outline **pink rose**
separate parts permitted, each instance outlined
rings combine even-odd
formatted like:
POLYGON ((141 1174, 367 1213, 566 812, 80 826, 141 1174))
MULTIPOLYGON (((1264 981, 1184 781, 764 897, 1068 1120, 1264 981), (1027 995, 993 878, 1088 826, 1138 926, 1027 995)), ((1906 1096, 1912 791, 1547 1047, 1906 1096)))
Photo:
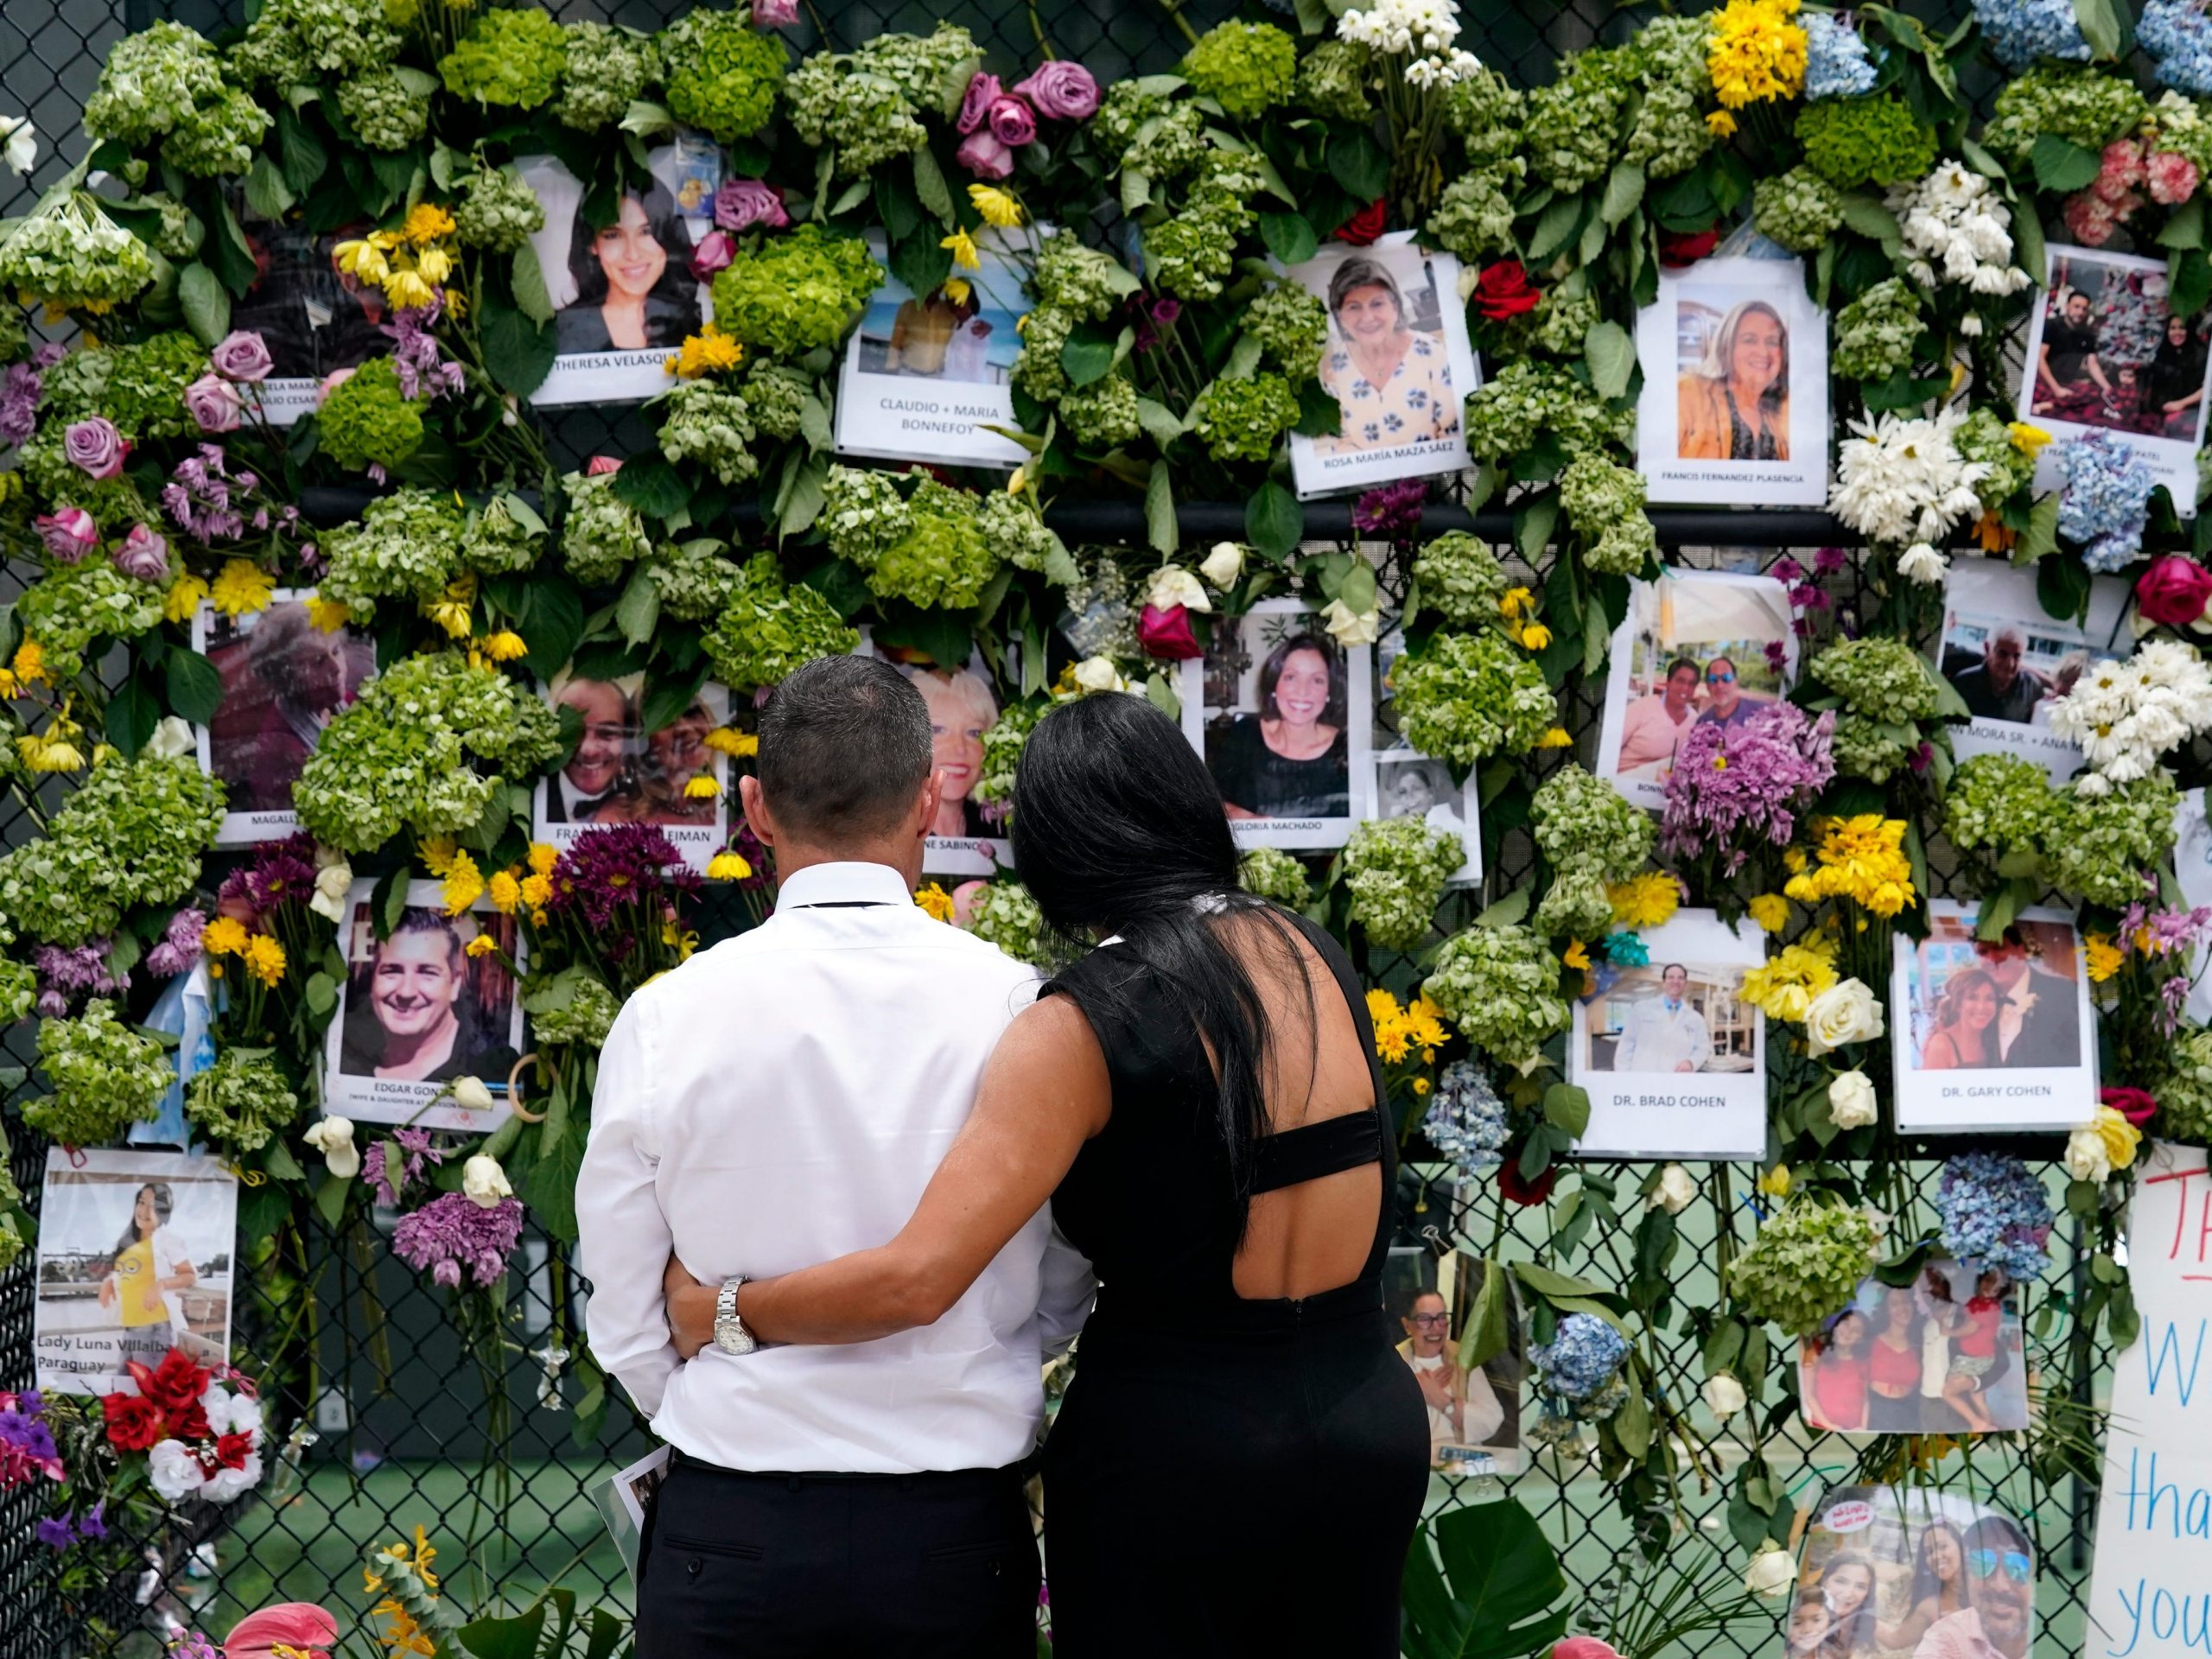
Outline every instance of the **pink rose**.
POLYGON ((2155 560, 2138 580, 2135 590, 2139 613, 2145 622, 2177 628, 2194 625, 2204 620, 2208 601, 2212 600, 2212 570, 2187 557, 2168 554, 2155 560))
POLYGON ((39 515, 35 520, 35 528, 48 552, 60 563, 74 565, 95 549, 99 540, 97 524, 88 511, 67 505, 54 515, 39 515))
POLYGON ((957 123, 957 130, 964 135, 976 131, 987 119, 993 106, 1002 96, 1001 84, 995 74, 979 71, 972 75, 963 95, 957 123))
POLYGON ((1186 607, 1179 604, 1165 609, 1147 604, 1142 609, 1137 634, 1141 646, 1151 657, 1168 660, 1183 660, 1201 658, 1205 650, 1195 639, 1186 607))
POLYGON ((1046 61, 1013 90, 1028 99, 1039 115, 1050 119, 1085 120, 1096 111, 1100 100, 1099 88, 1091 73, 1079 64, 1058 59, 1046 61))
POLYGON ((797 23, 798 17, 798 0, 753 0, 751 9, 751 17, 754 26, 764 29, 785 27, 797 23))
POLYGON ((258 383, 265 378, 273 370, 273 359, 260 333, 238 330, 226 336, 209 354, 213 370, 226 379, 236 382, 258 383))
POLYGON ((1003 96, 995 101, 988 110, 988 121, 991 131, 1001 142, 1011 147, 1023 146, 1033 141, 1037 134, 1034 115, 1026 101, 1012 96, 1003 96))
POLYGON ((690 271, 696 280, 705 283, 732 263, 736 250, 734 242, 728 232, 718 229, 709 232, 694 249, 690 263, 690 271))
POLYGON ((183 397, 187 409, 204 434, 219 434, 235 429, 240 423, 241 397, 230 383, 212 372, 200 377, 186 388, 183 397))
POLYGON ((782 229, 791 223, 783 204, 781 190, 758 179, 734 179, 725 181, 717 191, 714 204, 714 216, 718 227, 736 233, 758 224, 772 229, 782 229))
POLYGON ((1004 180, 1014 171, 1013 152, 986 127, 976 131, 963 140, 956 153, 956 159, 977 177, 987 180, 1004 180))
POLYGON ((142 523, 134 526, 119 548, 111 556, 111 563, 120 573, 150 583, 162 582, 168 573, 168 544, 163 537, 142 523))
POLYGON ((97 415, 67 425, 65 434, 65 452, 69 461, 97 482, 113 479, 122 472, 130 448, 111 422, 97 415))

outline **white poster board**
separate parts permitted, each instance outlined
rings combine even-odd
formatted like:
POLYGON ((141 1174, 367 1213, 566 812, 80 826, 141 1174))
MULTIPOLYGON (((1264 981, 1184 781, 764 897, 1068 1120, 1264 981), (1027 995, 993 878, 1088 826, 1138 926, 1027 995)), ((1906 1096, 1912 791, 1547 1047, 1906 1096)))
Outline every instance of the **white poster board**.
POLYGON ((2093 576, 2085 624, 2050 617, 2038 599, 2035 571, 1981 559, 1959 559, 1948 575, 1938 659, 1939 669, 1967 703, 1973 718, 1951 731, 1954 754, 1961 760, 1994 752, 2016 755, 2042 766, 2054 783, 2063 783, 2079 771, 2084 761, 2078 742, 2051 729, 2051 710, 2090 666, 2126 655, 2134 640, 2124 629, 2131 588, 2119 578, 2093 576))

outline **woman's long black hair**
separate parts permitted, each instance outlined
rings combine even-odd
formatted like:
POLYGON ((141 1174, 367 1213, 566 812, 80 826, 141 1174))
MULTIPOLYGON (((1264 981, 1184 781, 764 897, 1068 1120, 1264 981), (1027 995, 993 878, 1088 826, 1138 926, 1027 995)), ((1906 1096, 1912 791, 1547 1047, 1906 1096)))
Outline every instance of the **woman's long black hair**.
MULTIPOLYGON (((1178 726, 1141 697, 1103 693, 1062 706, 1044 717, 1027 742, 1016 775, 1012 836, 1015 868, 1050 927, 1070 942, 1112 935, 1173 989, 1218 1066, 1218 1112, 1242 1224, 1254 1185, 1258 1143, 1272 1131, 1263 1085, 1274 1034, 1259 988, 1217 925, 1227 914, 1251 918, 1312 996, 1290 922, 1265 900, 1239 889, 1239 860, 1218 788, 1178 726)), ((1141 1027, 1146 1016, 1122 982, 1101 974, 1068 988, 1096 1029, 1141 1027)))
MULTIPOLYGON (((689 270, 693 245, 675 198, 665 186, 656 181, 642 190, 628 189, 617 197, 618 221, 621 197, 635 197, 639 202, 652 235, 668 257, 665 267, 647 299, 661 302, 695 324, 697 317, 696 282, 689 270)), ((578 289, 573 307, 603 306, 610 295, 606 273, 594 251, 597 234, 605 226, 590 220, 585 202, 579 202, 569 243, 569 266, 578 289)))
POLYGON ((112 1254, 119 1256, 143 1241, 136 1218, 138 1197, 151 1192, 158 1227, 167 1224, 173 1214, 174 1200, 170 1186, 165 1182, 149 1182, 143 1185, 134 1192, 130 1215, 112 1254))

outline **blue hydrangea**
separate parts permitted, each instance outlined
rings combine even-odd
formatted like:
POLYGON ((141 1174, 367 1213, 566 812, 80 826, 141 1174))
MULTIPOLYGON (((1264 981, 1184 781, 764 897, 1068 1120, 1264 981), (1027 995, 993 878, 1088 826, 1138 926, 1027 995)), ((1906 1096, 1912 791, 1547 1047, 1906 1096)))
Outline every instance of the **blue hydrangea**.
POLYGON ((2106 575, 2120 569, 2139 556, 2146 521, 2148 499, 2156 482, 2148 467, 2126 444, 2100 430, 2057 445, 2055 457, 2063 481, 2058 527, 2062 536, 2084 545, 2083 563, 2091 571, 2106 575))
POLYGON ((2018 1157, 2007 1154, 1974 1152, 1954 1156, 1944 1166, 1937 1194, 1943 1248, 1961 1262, 1974 1262, 1999 1271, 2013 1281, 2031 1281, 2042 1274, 2053 1216, 2044 1186, 2018 1157))
POLYGON ((1506 1108, 1484 1074, 1473 1063, 1462 1059, 1448 1065, 1440 1074, 1423 1128, 1428 1140, 1442 1156, 1469 1174, 1481 1174, 1499 1166, 1508 1136, 1506 1108))
POLYGON ((2189 0, 2147 0, 2136 29, 2137 42, 2157 60, 2157 78, 2160 82, 2195 97, 2212 97, 2212 22, 2200 3, 2189 0))
POLYGON ((1877 72, 1858 33, 1833 15, 1810 12, 1801 16, 1808 38, 1805 95, 1808 100, 1861 96, 1872 91, 1877 72))
POLYGON ((1528 1355, 1542 1373, 1542 1385, 1570 1402, 1586 1401, 1601 1391, 1611 1382, 1630 1350, 1628 1342, 1611 1324, 1595 1315, 1576 1313, 1560 1319, 1553 1343, 1530 1345, 1528 1355))
POLYGON ((2009 71, 2022 73, 2044 58, 2087 63, 2094 55, 2078 25, 2071 0, 1974 0, 1972 10, 1993 55, 2009 71))

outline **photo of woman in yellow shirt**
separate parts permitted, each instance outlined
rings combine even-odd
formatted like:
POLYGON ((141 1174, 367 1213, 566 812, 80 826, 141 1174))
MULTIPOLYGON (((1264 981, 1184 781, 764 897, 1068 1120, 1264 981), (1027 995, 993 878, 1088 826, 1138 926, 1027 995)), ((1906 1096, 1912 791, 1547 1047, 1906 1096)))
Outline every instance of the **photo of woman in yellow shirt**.
POLYGON ((197 1283, 197 1272, 182 1242, 165 1227, 175 1210, 171 1187, 165 1182, 147 1182, 137 1190, 130 1222, 116 1244, 112 1268, 98 1293, 101 1307, 116 1309, 123 1329, 123 1359, 138 1358, 156 1365, 175 1343, 177 1325, 168 1294, 197 1283))

